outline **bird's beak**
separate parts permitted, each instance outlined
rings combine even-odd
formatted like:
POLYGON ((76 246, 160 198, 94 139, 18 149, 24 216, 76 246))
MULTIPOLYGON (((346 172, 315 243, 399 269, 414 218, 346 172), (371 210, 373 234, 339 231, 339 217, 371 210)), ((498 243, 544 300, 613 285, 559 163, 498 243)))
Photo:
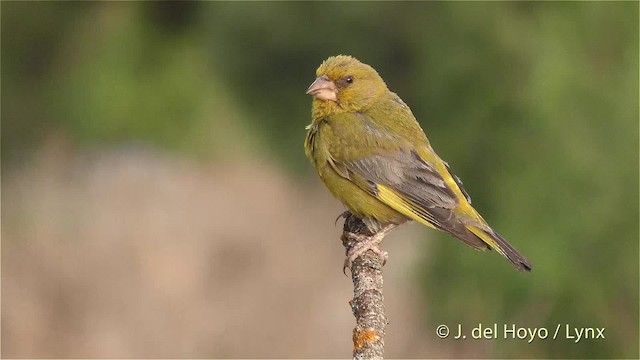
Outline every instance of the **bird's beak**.
POLYGON ((317 99, 322 100, 337 101, 337 89, 334 83, 325 76, 324 75, 315 79, 315 81, 311 84, 306 93, 306 94, 311 95, 317 99))

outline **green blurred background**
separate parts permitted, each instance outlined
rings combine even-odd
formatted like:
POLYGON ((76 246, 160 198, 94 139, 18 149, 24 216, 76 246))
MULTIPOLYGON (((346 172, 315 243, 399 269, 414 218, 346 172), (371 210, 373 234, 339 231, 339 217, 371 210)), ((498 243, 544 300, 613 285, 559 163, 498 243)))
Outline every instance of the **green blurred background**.
POLYGON ((316 357, 349 357, 353 319, 347 304, 352 284, 339 273, 344 255, 333 220, 343 207, 329 196, 305 158, 302 147, 311 101, 304 93, 321 61, 332 54, 350 54, 375 67, 390 87, 409 104, 441 156, 464 181, 478 211, 535 265, 532 274, 519 273, 495 253, 480 254, 446 237, 415 224, 403 226, 384 243, 391 256, 387 265, 387 357, 639 358, 638 108, 638 2, 344 2, 1 2, 2 70, 2 357, 192 357, 316 357), (559 323, 563 327, 557 340, 441 340, 434 334, 437 324, 468 328, 495 324, 548 329, 550 338, 559 323), (565 326, 606 328, 605 339, 564 340, 565 326))

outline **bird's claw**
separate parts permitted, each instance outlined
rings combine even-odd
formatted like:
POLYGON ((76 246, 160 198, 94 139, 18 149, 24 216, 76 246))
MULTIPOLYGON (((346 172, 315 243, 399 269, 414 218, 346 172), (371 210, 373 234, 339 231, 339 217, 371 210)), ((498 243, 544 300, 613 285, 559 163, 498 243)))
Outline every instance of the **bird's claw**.
POLYGON ((380 248, 379 245, 383 239, 385 234, 384 233, 380 233, 369 236, 351 233, 348 233, 344 233, 343 236, 352 241, 356 242, 347 252, 345 261, 343 265, 343 273, 346 277, 346 270, 347 268, 351 269, 354 260, 369 250, 373 251, 377 255, 383 260, 383 267, 386 263, 388 258, 388 253, 380 248))
POLYGON ((345 211, 338 215, 338 216, 335 220, 334 225, 337 226, 337 221, 341 219, 342 218, 346 219, 351 213, 349 211, 345 211))

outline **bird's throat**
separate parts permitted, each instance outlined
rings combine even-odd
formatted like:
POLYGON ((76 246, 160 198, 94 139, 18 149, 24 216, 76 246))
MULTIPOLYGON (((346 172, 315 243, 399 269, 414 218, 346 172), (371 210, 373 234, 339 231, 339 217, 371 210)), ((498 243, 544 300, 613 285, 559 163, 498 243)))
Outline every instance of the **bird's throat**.
POLYGON ((314 122, 319 121, 329 116, 345 112, 345 109, 342 108, 338 102, 333 101, 329 101, 314 99, 312 103, 312 118, 314 122))

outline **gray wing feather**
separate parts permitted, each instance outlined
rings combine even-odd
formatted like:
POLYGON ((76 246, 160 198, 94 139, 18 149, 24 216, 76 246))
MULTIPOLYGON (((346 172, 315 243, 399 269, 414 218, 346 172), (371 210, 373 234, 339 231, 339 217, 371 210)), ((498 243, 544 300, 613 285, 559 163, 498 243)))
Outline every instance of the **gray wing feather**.
POLYGON ((409 201, 417 205, 416 214, 427 220, 436 227, 453 235, 478 250, 484 250, 489 248, 487 244, 468 230, 456 216, 453 210, 458 204, 458 198, 432 166, 424 162, 415 152, 402 152, 393 156, 384 156, 378 155, 351 161, 345 165, 350 171, 364 178, 375 192, 375 184, 385 184, 401 194, 409 201))
POLYGON ((352 160, 345 164, 351 171, 361 176, 368 181, 377 184, 387 185, 400 193, 408 199, 425 209, 439 208, 452 209, 457 206, 458 200, 454 193, 446 184, 444 180, 431 165, 425 162, 413 151, 401 151, 393 156, 376 155, 356 160, 352 160))

